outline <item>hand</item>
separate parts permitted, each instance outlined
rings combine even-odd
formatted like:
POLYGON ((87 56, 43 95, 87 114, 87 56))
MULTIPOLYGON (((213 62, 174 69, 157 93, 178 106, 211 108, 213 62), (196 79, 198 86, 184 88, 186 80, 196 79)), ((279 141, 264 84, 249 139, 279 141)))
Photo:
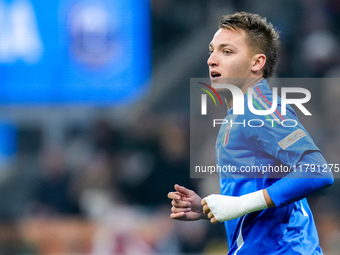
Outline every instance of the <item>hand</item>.
POLYGON ((259 190, 257 191, 240 196, 230 196, 217 194, 213 194, 206 197, 202 200, 203 210, 204 214, 208 214, 208 218, 210 219, 211 223, 222 222, 231 220, 242 217, 243 215, 269 208, 265 198, 263 190, 259 190))
POLYGON ((203 207, 203 213, 206 214, 207 214, 208 218, 209 218, 211 223, 215 223, 219 222, 215 217, 211 211, 205 199, 202 199, 201 204, 203 207))
POLYGON ((174 187, 176 192, 168 192, 168 198, 172 200, 171 204, 172 204, 171 213, 170 217, 173 219, 187 221, 191 221, 198 220, 204 218, 204 215, 202 209, 201 202, 201 198, 195 192, 184 187, 176 184, 174 187))

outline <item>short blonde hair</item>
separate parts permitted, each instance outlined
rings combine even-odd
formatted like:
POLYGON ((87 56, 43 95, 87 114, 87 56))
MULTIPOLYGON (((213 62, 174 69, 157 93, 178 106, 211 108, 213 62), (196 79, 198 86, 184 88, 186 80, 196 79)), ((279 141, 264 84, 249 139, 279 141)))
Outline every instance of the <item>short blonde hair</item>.
POLYGON ((251 51, 255 54, 261 53, 265 55, 267 59, 263 71, 263 78, 271 77, 275 75, 275 71, 278 63, 278 55, 280 47, 279 35, 277 30, 273 26, 273 25, 264 18, 256 14, 249 13, 245 12, 239 12, 237 13, 223 16, 218 27, 235 30, 242 30, 246 33, 247 43, 251 51))

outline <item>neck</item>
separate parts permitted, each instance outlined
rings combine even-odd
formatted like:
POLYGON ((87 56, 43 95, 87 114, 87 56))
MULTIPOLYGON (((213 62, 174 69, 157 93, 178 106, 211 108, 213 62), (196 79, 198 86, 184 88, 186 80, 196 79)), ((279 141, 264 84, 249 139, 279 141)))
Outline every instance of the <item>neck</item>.
MULTIPOLYGON (((254 86, 259 82, 265 79, 262 77, 257 77, 259 78, 247 79, 240 87, 241 91, 242 90, 244 96, 247 92, 249 87, 253 87, 254 86)), ((229 98, 225 98, 225 101, 229 111, 233 106, 233 97, 229 98)))

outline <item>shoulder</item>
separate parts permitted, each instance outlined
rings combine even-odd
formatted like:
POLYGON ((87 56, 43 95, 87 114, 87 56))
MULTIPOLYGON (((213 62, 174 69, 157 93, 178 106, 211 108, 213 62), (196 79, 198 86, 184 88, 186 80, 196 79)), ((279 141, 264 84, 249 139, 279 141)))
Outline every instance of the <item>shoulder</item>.
POLYGON ((273 118, 278 119, 282 121, 287 118, 292 118, 297 119, 297 116, 293 108, 289 105, 283 105, 281 98, 278 94, 278 88, 274 87, 275 88, 270 88, 266 81, 264 81, 257 84, 253 87, 249 88, 245 98, 247 106, 245 112, 248 115, 252 115, 258 117, 262 116, 266 118, 273 118), (286 109, 283 112, 283 106, 286 109))

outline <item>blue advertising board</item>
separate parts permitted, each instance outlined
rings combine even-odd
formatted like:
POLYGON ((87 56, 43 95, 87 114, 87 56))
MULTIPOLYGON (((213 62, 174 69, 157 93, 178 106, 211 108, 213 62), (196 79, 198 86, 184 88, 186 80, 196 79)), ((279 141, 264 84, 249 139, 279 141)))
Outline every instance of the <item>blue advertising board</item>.
POLYGON ((0 104, 72 104, 113 105, 127 103, 140 97, 149 87, 151 68, 150 15, 150 4, 148 0, 9 0, 0 0, 0 104))

